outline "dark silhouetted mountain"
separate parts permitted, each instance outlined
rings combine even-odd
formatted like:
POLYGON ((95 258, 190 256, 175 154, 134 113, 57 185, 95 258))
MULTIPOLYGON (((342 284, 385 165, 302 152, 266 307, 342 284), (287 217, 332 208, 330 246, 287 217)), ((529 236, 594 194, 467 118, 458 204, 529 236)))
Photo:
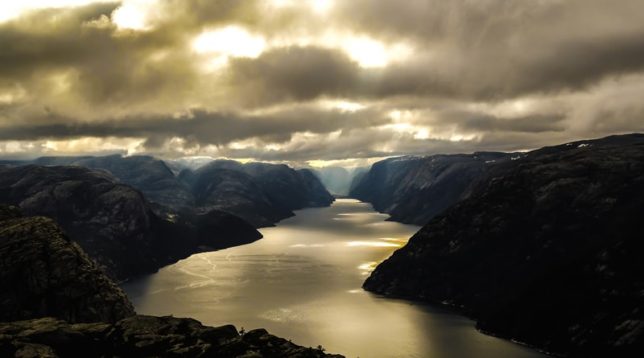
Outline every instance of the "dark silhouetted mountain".
POLYGON ((0 167, 0 202, 19 206, 26 214, 47 216, 57 221, 74 241, 78 242, 84 250, 113 276, 122 279, 138 274, 152 272, 161 267, 205 248, 222 248, 233 242, 237 245, 254 241, 261 238, 261 234, 244 221, 222 212, 195 214, 169 214, 170 221, 157 216, 142 194, 129 186, 120 183, 108 173, 77 166, 53 166, 47 167, 32 165, 13 167, 0 167))
POLYGON ((472 154, 438 155, 423 157, 410 156, 387 159, 373 164, 370 170, 363 176, 356 180, 350 192, 350 196, 372 204, 377 211, 388 213, 391 220, 411 224, 422 225, 426 223, 432 218, 468 195, 471 184, 485 175, 488 168, 510 158, 510 154, 481 152, 472 154))
POLYGON ((343 357, 339 355, 326 354, 319 349, 301 347, 285 339, 274 336, 263 329, 256 329, 240 335, 234 326, 208 327, 193 319, 187 318, 160 317, 137 315, 112 324, 108 323, 88 323, 72 324, 52 318, 45 318, 23 321, 0 323, 0 356, 5 357, 85 357, 89 358, 110 357, 217 357, 298 358, 343 357))
POLYGON ((411 238, 410 242, 377 267, 364 284, 367 290, 387 295, 444 303, 459 307, 476 319, 480 329, 501 336, 513 338, 547 350, 577 357, 632 357, 644 355, 644 228, 641 221, 644 210, 644 135, 634 134, 566 144, 525 153, 515 160, 502 163, 490 170, 489 177, 476 185, 469 197, 433 219, 411 238))
POLYGON ((207 357, 342 357, 324 354, 323 350, 301 347, 258 328, 240 336, 235 326, 207 327, 190 318, 158 317, 135 315, 131 304, 125 295, 88 257, 79 246, 68 239, 53 220, 42 217, 22 217, 16 208, 0 207, 0 295, 0 357, 158 357, 162 356, 207 357))
POLYGON ((299 169, 297 172, 303 182, 305 189, 307 203, 304 207, 318 207, 330 205, 335 199, 329 192, 318 177, 316 176, 314 172, 308 169, 299 169))
POLYGON ((194 172, 187 170, 182 171, 179 178, 189 185, 196 198, 196 206, 201 210, 217 209, 226 211, 242 218, 256 227, 270 226, 281 219, 293 215, 289 210, 279 207, 275 207, 268 197, 251 176, 238 170, 227 169, 210 166, 206 166, 194 172))
POLYGON ((196 201, 196 205, 200 210, 212 208, 227 211, 248 221, 257 227, 270 226, 280 220, 293 215, 293 210, 314 206, 329 206, 333 201, 333 197, 329 194, 316 177, 303 172, 299 172, 285 165, 261 163, 254 163, 242 164, 236 161, 224 160, 217 160, 194 171, 184 170, 179 174, 179 179, 191 189, 196 201))
POLYGON ((113 322, 134 315, 133 307, 121 289, 109 279, 79 247, 63 234, 60 228, 53 220, 43 217, 23 217, 17 208, 0 207, 0 305, 0 321, 21 320, 49 316, 72 322, 113 322))
MULTIPOLYGON (((19 162, 20 164, 57 165, 74 165, 107 171, 121 182, 141 191, 152 204, 151 208, 158 216, 190 215, 215 209, 230 213, 246 220, 256 227, 271 226, 280 220, 293 215, 293 210, 314 206, 328 206, 334 200, 316 178, 306 177, 286 165, 259 163, 244 164, 230 160, 220 160, 212 161, 196 170, 184 169, 178 175, 163 161, 150 156, 130 156, 112 155, 101 157, 84 156, 78 157, 43 157, 30 161, 19 162)), ((187 167, 176 160, 173 164, 176 168, 187 167)))
POLYGON ((333 198, 315 176, 311 175, 307 172, 299 172, 283 164, 253 163, 243 164, 242 170, 246 173, 253 177, 275 205, 290 210, 296 210, 312 206, 317 207, 330 205, 334 200, 333 198))
POLYGON ((349 196, 351 195, 350 193, 359 185, 370 170, 370 167, 366 168, 367 167, 361 167, 355 169, 354 175, 351 181, 349 189, 349 196))

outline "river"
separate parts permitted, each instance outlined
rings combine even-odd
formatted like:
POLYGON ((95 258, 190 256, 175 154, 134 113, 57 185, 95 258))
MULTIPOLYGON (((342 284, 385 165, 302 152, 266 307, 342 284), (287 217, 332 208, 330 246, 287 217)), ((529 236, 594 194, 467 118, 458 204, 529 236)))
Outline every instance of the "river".
POLYGON ((373 267, 405 243, 418 227, 385 221, 387 216, 374 211, 370 205, 349 199, 339 199, 330 207, 299 210, 295 216, 280 222, 276 227, 260 229, 265 238, 254 243, 218 251, 197 254, 162 269, 157 273, 126 283, 123 287, 133 302, 138 313, 145 314, 195 318, 207 325, 221 325, 231 323, 248 330, 261 327, 276 335, 290 339, 297 344, 315 347, 322 345, 327 351, 353 357, 401 357, 444 358, 461 357, 498 358, 532 358, 544 355, 514 343, 479 333, 471 320, 442 309, 403 300, 385 298, 363 291, 360 286, 373 267))

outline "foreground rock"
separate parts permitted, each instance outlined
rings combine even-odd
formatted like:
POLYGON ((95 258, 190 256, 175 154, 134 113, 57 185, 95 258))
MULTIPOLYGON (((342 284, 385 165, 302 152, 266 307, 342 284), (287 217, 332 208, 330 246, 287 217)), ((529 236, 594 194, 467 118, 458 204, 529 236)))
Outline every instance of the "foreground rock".
POLYGON ((0 166, 0 203, 4 203, 19 206, 25 214, 47 216, 59 223, 69 235, 76 242, 113 277, 124 279, 139 274, 153 272, 161 267, 205 249, 228 247, 251 242, 261 238, 261 234, 246 222, 227 213, 207 211, 199 215, 190 213, 183 215, 170 213, 164 218, 154 213, 153 208, 140 192, 119 182, 109 173, 76 166, 48 166, 26 165, 16 167, 0 166))
POLYGON ((357 178, 350 191, 349 196, 371 203, 376 210, 390 214, 390 220, 411 224, 422 225, 451 206, 469 195, 472 183, 484 177, 490 168, 502 162, 510 159, 511 155, 505 153, 481 152, 472 154, 438 155, 422 157, 413 156, 388 159, 374 163, 367 173, 357 178))
POLYGON ((69 240, 51 219, 40 217, 22 217, 17 208, 0 207, 0 305, 0 357, 140 357, 176 356, 187 357, 326 357, 322 350, 300 347, 286 340, 271 335, 261 329, 240 335, 234 326, 206 327, 191 318, 136 316, 127 297, 87 256, 79 246, 69 240))
POLYGON ((121 320, 113 324, 105 323, 90 323, 72 324, 52 318, 45 318, 5 323, 0 323, 0 356, 9 357, 156 357, 294 357, 302 358, 333 357, 343 357, 339 355, 325 354, 322 349, 301 347, 285 339, 274 336, 262 329, 253 330, 241 335, 234 326, 208 327, 193 319, 185 318, 143 316, 139 315, 121 320))
POLYGON ((113 322, 134 315, 133 307, 121 289, 112 282, 81 249, 78 245, 68 239, 52 219, 41 217, 23 217, 16 208, 0 207, 0 295, 0 321, 18 320, 46 316, 52 316, 72 322, 93 322, 98 321, 113 322))
POLYGON ((481 330, 516 339, 547 350, 577 357, 632 357, 644 355, 644 226, 641 221, 644 210, 644 135, 629 135, 567 144, 526 153, 519 159, 496 166, 488 179, 475 188, 470 197, 429 222, 406 245, 377 267, 364 284, 365 289, 382 294, 445 303, 459 307, 476 319, 481 330))

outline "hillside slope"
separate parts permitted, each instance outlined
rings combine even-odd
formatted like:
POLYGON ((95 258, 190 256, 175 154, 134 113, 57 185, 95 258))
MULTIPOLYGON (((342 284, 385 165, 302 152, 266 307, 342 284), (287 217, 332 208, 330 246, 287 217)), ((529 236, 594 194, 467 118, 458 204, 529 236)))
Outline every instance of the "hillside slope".
POLYGON ((378 266, 364 284, 365 289, 382 294, 450 304, 460 308, 475 318, 481 330, 522 341, 550 351, 566 353, 576 357, 630 357, 644 354, 644 227, 641 222, 644 211, 644 135, 626 135, 549 147, 526 153, 519 159, 496 166, 488 179, 479 184, 469 197, 429 222, 407 244, 378 266))

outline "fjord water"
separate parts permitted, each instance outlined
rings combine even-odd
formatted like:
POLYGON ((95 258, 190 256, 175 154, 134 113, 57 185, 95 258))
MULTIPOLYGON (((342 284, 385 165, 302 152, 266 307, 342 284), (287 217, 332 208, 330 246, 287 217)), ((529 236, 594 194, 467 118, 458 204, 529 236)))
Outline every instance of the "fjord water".
POLYGON ((290 339, 297 344, 314 347, 321 345, 329 352, 344 354, 348 357, 471 357, 520 358, 543 357, 538 353, 516 344, 476 332, 473 321, 441 309, 403 300, 383 298, 361 290, 361 285, 372 268, 405 242, 419 227, 384 221, 388 216, 374 212, 370 205, 349 199, 339 199, 330 207, 299 210, 296 216, 280 222, 276 227, 262 229, 263 239, 251 244, 218 251, 197 254, 150 275, 125 284, 124 288, 140 314, 163 315, 195 318, 208 325, 234 324, 247 330, 261 327, 276 335, 290 339))

